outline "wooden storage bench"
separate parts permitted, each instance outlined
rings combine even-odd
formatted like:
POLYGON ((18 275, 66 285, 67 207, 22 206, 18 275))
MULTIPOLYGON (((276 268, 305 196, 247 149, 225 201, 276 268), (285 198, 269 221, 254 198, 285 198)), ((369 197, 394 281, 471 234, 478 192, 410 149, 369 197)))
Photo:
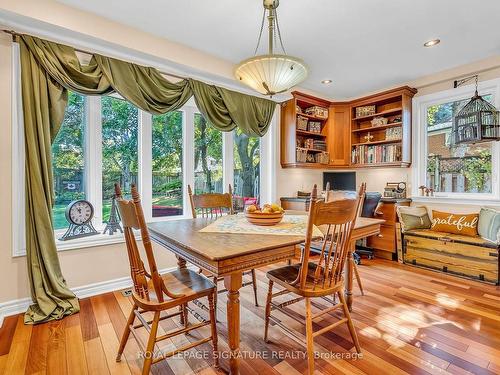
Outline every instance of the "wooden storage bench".
POLYGON ((428 268, 465 277, 476 280, 483 281, 499 285, 499 245, 484 240, 480 237, 471 237, 447 233, 437 232, 429 230, 412 230, 404 233, 403 238, 403 262, 407 264, 428 268))

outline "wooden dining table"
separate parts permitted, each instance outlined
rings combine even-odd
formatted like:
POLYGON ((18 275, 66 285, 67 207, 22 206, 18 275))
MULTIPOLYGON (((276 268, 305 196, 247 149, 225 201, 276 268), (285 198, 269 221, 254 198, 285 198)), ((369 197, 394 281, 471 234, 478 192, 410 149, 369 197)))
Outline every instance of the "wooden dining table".
MULTIPOLYGON (((224 284, 227 291, 227 309, 228 343, 231 352, 229 356, 229 374, 239 374, 240 314, 239 291, 242 285, 242 272, 268 265, 294 259, 296 252, 296 246, 304 241, 305 235, 242 234, 205 232, 199 231, 216 220, 209 218, 196 218, 152 223, 148 224, 151 239, 171 251, 177 256, 179 268, 186 268, 186 261, 195 265, 215 276, 224 278, 224 284)), ((352 234, 352 243, 359 239, 380 233, 380 226, 385 220, 366 218, 358 218, 352 234)), ((352 310, 353 262, 351 255, 346 266, 346 301, 352 310)))

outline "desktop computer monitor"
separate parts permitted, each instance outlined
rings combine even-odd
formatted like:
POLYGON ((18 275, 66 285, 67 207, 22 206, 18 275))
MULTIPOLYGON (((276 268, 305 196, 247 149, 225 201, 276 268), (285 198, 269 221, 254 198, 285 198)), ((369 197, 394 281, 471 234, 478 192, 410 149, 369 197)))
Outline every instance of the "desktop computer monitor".
POLYGON ((323 172, 323 190, 325 190, 328 182, 330 183, 330 190, 356 191, 356 172, 323 172))

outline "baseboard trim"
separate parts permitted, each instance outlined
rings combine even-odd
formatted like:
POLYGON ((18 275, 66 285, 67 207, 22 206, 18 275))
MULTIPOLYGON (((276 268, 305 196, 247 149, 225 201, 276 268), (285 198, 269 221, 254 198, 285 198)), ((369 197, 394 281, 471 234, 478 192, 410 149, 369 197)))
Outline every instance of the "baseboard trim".
MULTIPOLYGON (((77 287, 71 289, 75 294, 80 299, 89 297, 118 290, 129 288, 132 286, 132 281, 130 277, 119 278, 110 280, 86 285, 77 287)), ((24 298, 16 300, 8 301, 0 304, 0 327, 1 329, 5 317, 6 317, 24 312, 32 303, 31 298, 24 298)), ((165 273, 177 269, 176 267, 172 267, 160 270, 160 273, 165 273)))

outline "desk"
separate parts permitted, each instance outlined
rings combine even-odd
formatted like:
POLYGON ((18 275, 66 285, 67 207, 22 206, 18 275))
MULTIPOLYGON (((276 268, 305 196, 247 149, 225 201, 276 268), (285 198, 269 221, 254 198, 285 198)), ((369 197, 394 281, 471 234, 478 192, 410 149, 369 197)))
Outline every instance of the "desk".
MULTIPOLYGON (((295 246, 304 241, 304 236, 263 235, 198 232, 214 220, 209 218, 190 219, 152 223, 148 224, 151 239, 176 254, 178 258, 178 264, 180 268, 186 267, 186 260, 218 277, 224 277, 224 284, 227 290, 227 314, 229 347, 231 351, 230 374, 239 374, 239 361, 238 357, 240 338, 240 317, 239 290, 242 285, 242 272, 255 268, 284 261, 293 258, 295 254, 295 246)), ((377 234, 383 221, 376 219, 359 218, 353 231, 353 241, 366 236, 377 234)), ((350 307, 352 303, 352 288, 353 268, 351 255, 348 262, 346 281, 346 298, 350 307)))

